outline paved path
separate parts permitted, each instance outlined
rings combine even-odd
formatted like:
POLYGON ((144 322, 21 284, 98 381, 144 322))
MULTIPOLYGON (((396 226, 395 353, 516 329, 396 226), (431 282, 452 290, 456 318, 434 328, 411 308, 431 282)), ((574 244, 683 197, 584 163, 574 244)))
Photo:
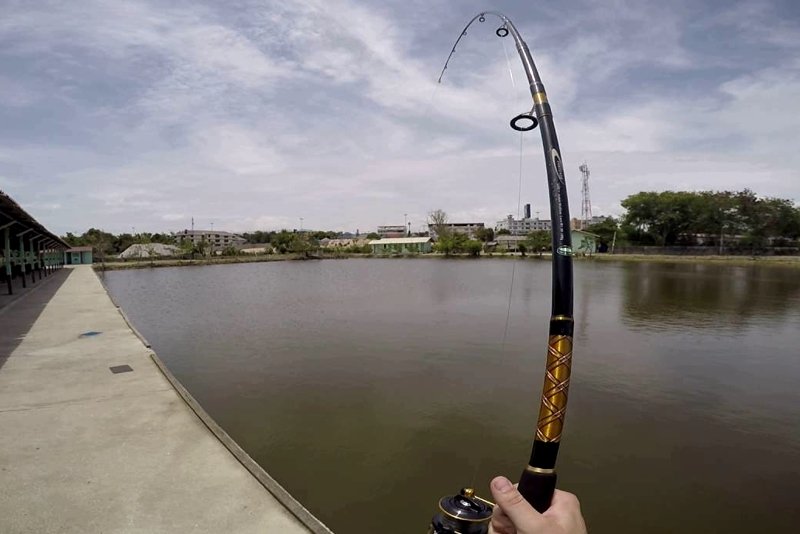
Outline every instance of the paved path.
POLYGON ((0 356, 0 492, 0 533, 173 533, 196 532, 225 533, 306 533, 310 532, 245 469, 188 407, 149 357, 150 352, 128 327, 89 266, 82 266, 68 270, 62 281, 53 280, 54 295, 45 303, 25 298, 0 315, 0 328, 11 333, 16 317, 34 317, 31 328, 20 341, 0 345, 14 350, 0 356), (128 364, 134 371, 112 374, 108 367, 128 364), (89 331, 102 332, 96 336, 80 336, 89 331))

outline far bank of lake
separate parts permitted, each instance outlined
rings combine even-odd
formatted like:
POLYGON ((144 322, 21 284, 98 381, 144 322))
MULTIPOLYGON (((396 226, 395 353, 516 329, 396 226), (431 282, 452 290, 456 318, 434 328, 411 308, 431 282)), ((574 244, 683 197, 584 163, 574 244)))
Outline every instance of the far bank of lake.
MULTIPOLYGON (((98 271, 109 271, 135 269, 252 263, 290 261, 364 258, 407 259, 423 258, 436 259, 462 259, 466 260, 489 259, 516 259, 540 261, 551 259, 551 254, 537 254, 495 253, 477 256, 432 254, 416 255, 382 255, 343 253, 330 253, 308 256, 297 254, 246 255, 191 259, 170 258, 158 259, 143 259, 94 263, 94 269, 98 271)), ((637 254, 604 254, 585 256, 574 256, 575 261, 586 262, 634 262, 716 264, 743 266, 758 265, 800 268, 800 256, 760 256, 706 255, 702 256, 690 255, 637 254)))

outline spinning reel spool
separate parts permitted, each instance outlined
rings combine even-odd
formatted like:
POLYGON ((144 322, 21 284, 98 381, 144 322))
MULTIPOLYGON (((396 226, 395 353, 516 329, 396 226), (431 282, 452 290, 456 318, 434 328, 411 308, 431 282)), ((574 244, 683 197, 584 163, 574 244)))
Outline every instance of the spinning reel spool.
POLYGON ((443 497, 439 502, 439 510, 433 517, 428 534, 487 534, 494 504, 486 500, 476 496, 473 488, 464 488, 456 495, 443 497))

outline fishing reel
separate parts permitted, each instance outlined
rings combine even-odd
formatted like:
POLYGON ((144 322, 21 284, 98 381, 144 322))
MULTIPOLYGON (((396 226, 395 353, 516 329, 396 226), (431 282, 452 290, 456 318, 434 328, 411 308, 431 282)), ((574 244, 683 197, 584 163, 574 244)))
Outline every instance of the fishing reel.
POLYGON ((493 509, 494 503, 476 496, 473 488, 462 488, 457 495, 443 497, 439 502, 439 509, 432 519, 428 534, 487 534, 493 509))

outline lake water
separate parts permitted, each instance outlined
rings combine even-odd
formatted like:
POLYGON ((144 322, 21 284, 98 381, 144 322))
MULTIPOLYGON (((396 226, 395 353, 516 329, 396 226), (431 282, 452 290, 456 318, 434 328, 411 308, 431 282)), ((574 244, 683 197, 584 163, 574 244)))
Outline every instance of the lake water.
MULTIPOLYGON (((544 369, 550 301, 550 264, 535 260, 351 259, 114 271, 104 275, 109 290, 173 372, 224 429, 277 480, 337 533, 425 533, 439 498, 469 484, 489 498, 488 482, 497 473, 516 478, 528 459, 544 369), (506 340, 503 345, 512 269, 515 275, 506 340)), ((575 272, 575 348, 570 402, 558 466, 560 487, 578 493, 591 533, 754 532, 798 532, 800 516, 800 271, 788 268, 699 264, 577 262, 575 272)))

